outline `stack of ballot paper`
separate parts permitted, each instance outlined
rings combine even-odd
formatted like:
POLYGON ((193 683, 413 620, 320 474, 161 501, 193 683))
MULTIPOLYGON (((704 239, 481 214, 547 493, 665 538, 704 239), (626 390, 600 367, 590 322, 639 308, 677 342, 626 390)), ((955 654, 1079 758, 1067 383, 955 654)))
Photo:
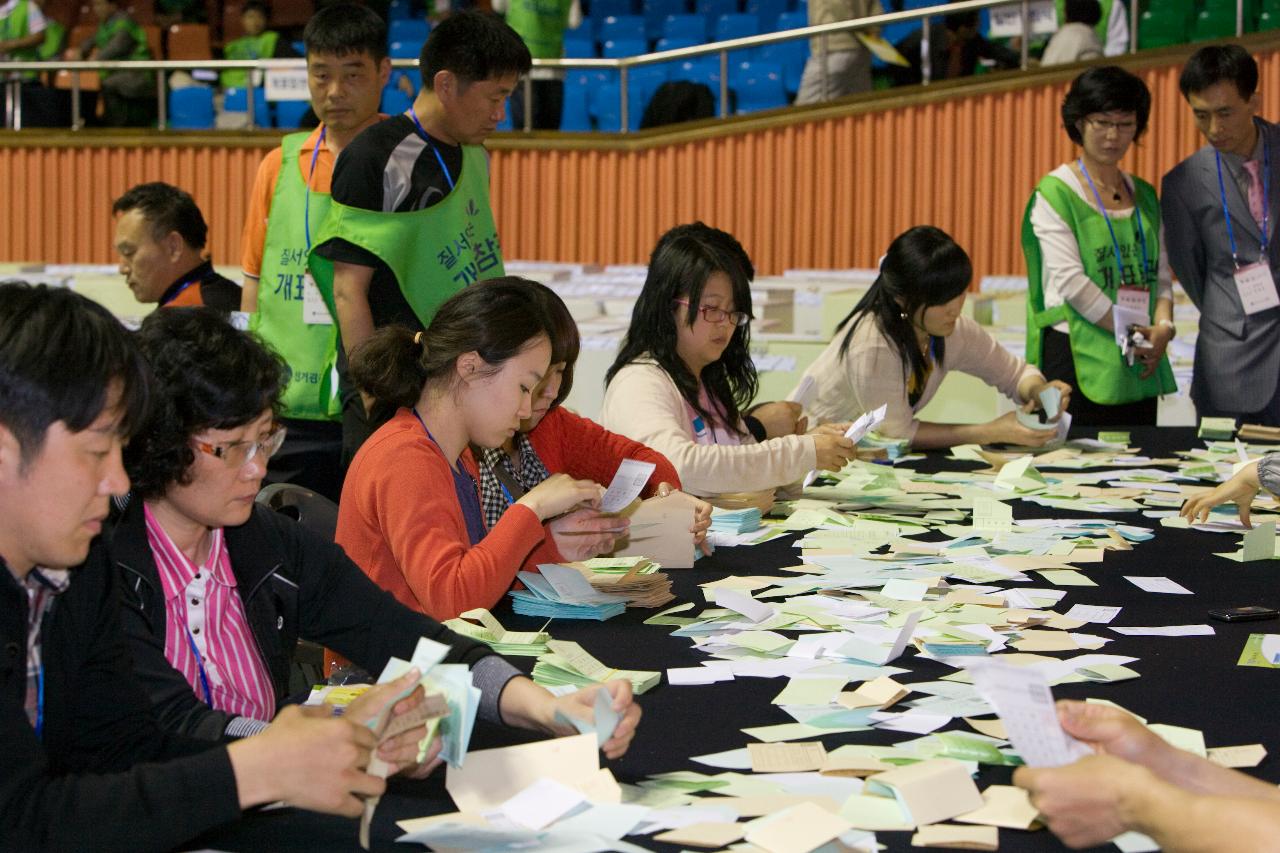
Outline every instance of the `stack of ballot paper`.
POLYGON ((502 655, 535 656, 548 652, 546 643, 550 638, 550 634, 541 631, 535 632, 519 632, 506 630, 496 618, 486 608, 478 608, 461 613, 458 618, 448 620, 443 623, 456 633, 486 644, 502 655))
POLYGON ((659 564, 640 556, 625 557, 601 557, 567 565, 581 572, 597 592, 624 597, 629 607, 653 608, 665 604, 674 599, 669 576, 659 570, 659 564))
POLYGON ((619 678, 630 680, 634 694, 642 694, 657 684, 662 676, 660 672, 620 670, 607 667, 584 650, 576 642, 551 640, 547 643, 551 651, 537 660, 533 669, 532 676, 534 681, 547 687, 568 685, 583 687, 619 678))
POLYGON ((513 599, 513 609, 517 614, 566 619, 591 619, 603 621, 622 613, 626 606, 626 597, 597 592, 581 572, 571 567, 555 564, 541 564, 539 568, 540 574, 521 571, 517 576, 526 586, 527 590, 512 590, 509 594, 513 599))
POLYGON ((909 454, 910 448, 910 440, 903 438, 895 438, 884 436, 873 429, 858 441, 858 449, 875 451, 883 450, 889 460, 896 460, 909 454))
POLYGON ((737 534, 752 532, 760 528, 762 516, 759 508, 752 507, 736 510, 714 509, 711 518, 711 530, 724 533, 737 534))

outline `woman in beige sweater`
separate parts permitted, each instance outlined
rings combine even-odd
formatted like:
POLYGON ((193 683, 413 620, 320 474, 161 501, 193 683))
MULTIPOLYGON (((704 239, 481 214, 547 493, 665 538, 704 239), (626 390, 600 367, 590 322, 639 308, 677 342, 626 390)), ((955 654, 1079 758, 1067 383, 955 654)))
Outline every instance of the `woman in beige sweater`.
POLYGON ((751 303, 749 285, 755 271, 745 251, 733 236, 700 223, 675 227, 661 238, 650 260, 648 274, 617 359, 609 371, 600 421, 607 430, 624 435, 664 454, 676 468, 685 491, 698 495, 765 490, 800 481, 812 468, 838 470, 856 454, 853 444, 836 427, 756 441, 743 422, 742 412, 758 390, 757 374, 749 354, 751 303))
POLYGON ((1062 391, 1061 410, 1067 410, 1071 387, 1060 381, 1048 382, 1039 370, 1008 352, 974 321, 960 315, 973 272, 968 254, 942 231, 931 226, 917 226, 895 238, 881 264, 879 278, 837 328, 835 337, 804 374, 814 380, 818 389, 809 414, 819 420, 847 420, 886 404, 888 412, 878 431, 884 436, 908 439, 916 449, 938 448, 970 443, 1005 443, 1040 447, 1054 438, 1055 428, 1032 429, 1020 424, 1012 411, 987 423, 967 425, 921 422, 916 414, 931 401, 947 372, 955 369, 977 376, 1031 412, 1039 407, 1038 394, 1051 385, 1062 391))

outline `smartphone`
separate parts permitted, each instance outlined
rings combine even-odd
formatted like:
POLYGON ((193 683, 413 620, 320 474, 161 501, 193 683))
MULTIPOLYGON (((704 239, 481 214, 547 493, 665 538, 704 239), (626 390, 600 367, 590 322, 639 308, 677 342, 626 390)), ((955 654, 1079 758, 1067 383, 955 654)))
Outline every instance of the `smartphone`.
POLYGON ((1246 606, 1236 608, 1212 609, 1208 611, 1209 616, 1216 620, 1227 622, 1258 621, 1276 618, 1280 613, 1275 609, 1259 606, 1246 606))

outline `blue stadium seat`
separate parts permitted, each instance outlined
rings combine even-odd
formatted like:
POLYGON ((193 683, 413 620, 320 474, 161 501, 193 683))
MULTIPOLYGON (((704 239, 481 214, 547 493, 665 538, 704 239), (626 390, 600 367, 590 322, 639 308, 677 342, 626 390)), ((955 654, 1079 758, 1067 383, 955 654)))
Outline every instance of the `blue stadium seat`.
POLYGON ((379 108, 382 113, 389 115, 397 115, 408 110, 412 103, 412 98, 404 93, 394 86, 389 84, 383 89, 379 108))
POLYGON ((664 20, 662 36, 668 39, 693 39, 699 44, 706 42, 709 31, 708 21, 706 17, 700 14, 680 14, 676 15, 670 15, 664 20))
POLYGON ((747 0, 745 11, 750 14, 755 14, 758 18, 759 31, 765 33, 780 29, 778 22, 779 17, 786 12, 786 0, 747 0))
MULTIPOLYGON (((233 87, 224 90, 223 112, 248 112, 248 95, 246 89, 233 87)), ((254 123, 256 127, 267 127, 271 125, 269 112, 264 89, 259 87, 254 89, 254 123)))
POLYGON ((736 95, 736 113, 741 114, 787 106, 789 102, 783 81, 782 67, 776 63, 743 61, 730 69, 730 87, 736 95))
POLYGON ((419 42, 396 41, 389 43, 388 53, 391 58, 406 58, 415 59, 419 57, 423 43, 419 42))
MULTIPOLYGON (((807 39, 797 39, 788 42, 765 45, 757 50, 757 57, 760 61, 776 63, 782 67, 784 85, 788 93, 794 96, 798 91, 804 68, 810 53, 809 43, 807 39)), ((803 13, 788 12, 779 17, 779 30, 792 29, 806 25, 803 13), (781 26, 791 16, 800 17, 801 23, 788 26, 781 26)))
POLYGON ((601 20, 607 17, 613 16, 630 15, 634 14, 634 7, 631 0, 589 0, 588 6, 584 11, 592 17, 601 20))
MULTIPOLYGON (((589 111, 594 119, 596 130, 608 132, 619 132, 621 128, 619 77, 615 74, 599 74, 593 83, 588 98, 589 111)), ((629 70, 628 75, 628 117, 627 126, 630 131, 638 130, 646 106, 659 86, 667 79, 665 69, 653 66, 642 66, 629 70)))
POLYGON ((622 40, 645 40, 645 23, 643 17, 635 15, 619 15, 600 19, 596 36, 599 43, 622 40))
POLYGON ((629 38, 605 41, 602 46, 602 57, 607 58, 620 58, 639 55, 647 52, 647 43, 642 39, 632 39, 629 38))
POLYGON ((412 18, 412 14, 411 5, 409 0, 391 0, 388 15, 388 20, 393 21, 412 18))
POLYGON ((664 25, 668 16, 684 14, 687 10, 685 0, 644 0, 644 10, 646 38, 651 41, 655 41, 664 35, 664 25))
POLYGON ((588 98, 591 84, 589 72, 570 71, 565 82, 560 131, 577 132, 590 131, 592 127, 588 107, 588 98))
MULTIPOLYGON (((723 15, 715 22, 712 41, 719 41, 756 35, 760 32, 759 17, 753 14, 741 13, 723 15)), ((737 63, 754 59, 754 51, 750 49, 741 49, 729 52, 729 61, 731 66, 737 63)))
POLYGON ((716 20, 722 15, 739 13, 739 8, 737 0, 695 0, 695 11, 712 21, 716 20))
POLYGON ((288 101, 275 101, 275 126, 279 128, 297 129, 300 123, 310 106, 309 101, 301 100, 292 100, 288 101))
POLYGON ((213 128, 215 124, 213 89, 207 86, 192 86, 169 91, 168 103, 168 127, 175 129, 206 129, 213 128))
POLYGON ((563 46, 563 50, 565 58, 593 58, 597 56, 595 38, 589 22, 587 22, 577 28, 565 31, 563 46))
POLYGON ((716 116, 720 111, 720 77, 718 56, 714 56, 693 60, 689 60, 679 63, 675 71, 669 74, 669 80, 683 80, 706 84, 712 93, 715 104, 716 116))
POLYGON ((301 40, 298 40, 291 42, 291 46, 296 54, 299 56, 305 56, 306 52, 305 45, 305 41, 301 40))
POLYGON ((420 47, 425 41, 429 33, 430 25, 426 20, 404 19, 398 19, 390 22, 389 29, 388 43, 402 42, 416 44, 420 47))
MULTIPOLYGON (((702 44, 704 40, 698 40, 682 38, 660 38, 655 46, 655 51, 662 51, 694 46, 702 44)), ((651 66, 662 70, 665 79, 673 79, 678 72, 681 63, 676 61, 668 61, 651 66)))

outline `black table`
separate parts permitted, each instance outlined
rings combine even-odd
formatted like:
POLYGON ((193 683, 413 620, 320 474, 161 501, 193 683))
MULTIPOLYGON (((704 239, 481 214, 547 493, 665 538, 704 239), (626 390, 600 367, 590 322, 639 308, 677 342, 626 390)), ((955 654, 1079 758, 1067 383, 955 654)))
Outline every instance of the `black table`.
MULTIPOLYGON (((1125 637, 1094 624, 1079 630, 1114 637, 1100 652, 1133 656, 1140 679, 1112 684, 1070 684, 1054 688, 1059 698, 1107 698, 1155 722, 1201 729, 1209 747, 1256 743, 1272 746, 1275 722, 1268 698, 1280 683, 1280 672, 1235 664, 1250 633, 1280 631, 1278 622, 1209 623, 1207 609, 1255 604, 1280 607, 1280 567, 1269 561, 1240 564, 1212 555, 1237 549, 1239 537, 1165 528, 1137 513, 1110 513, 1106 517, 1155 529, 1156 537, 1127 551, 1108 552, 1105 562, 1083 566, 1097 587, 1068 587, 1059 612, 1077 603, 1122 606, 1113 626, 1142 626, 1208 623, 1216 628, 1213 637, 1125 637), (1191 596, 1146 593, 1122 578, 1126 575, 1165 575, 1196 593, 1191 596)), ((653 774, 686 769, 711 774, 721 771, 691 762, 688 757, 742 747, 749 739, 740 728, 793 721, 770 701, 785 681, 750 677, 713 685, 672 687, 664 681, 640 698, 645 716, 627 756, 608 765, 620 782, 638 782, 653 774)), ((708 656, 693 649, 690 639, 669 636, 673 628, 641 624, 655 611, 634 609, 606 622, 556 622, 548 629, 557 639, 574 640, 607 665, 619 668, 653 670, 698 665, 708 656)), ((355 822, 291 810, 248 817, 237 826, 201 840, 201 844, 231 850, 355 850, 355 822)), ((793 535, 756 546, 721 550, 691 570, 670 572, 677 601, 704 604, 698 585, 733 574, 775 574, 798 561, 793 535)), ((375 849, 404 851, 418 848, 392 842, 400 833, 393 821, 453 810, 440 774, 421 783, 394 782, 375 819, 375 849)), ((1132 429, 1133 444, 1153 458, 1198 445, 1192 428, 1132 429)), ((1051 834, 1001 830, 1001 851, 1064 849, 1051 834)), ((934 680, 955 670, 940 663, 915 657, 911 648, 896 664, 912 671, 897 678, 903 682, 934 680)), ((846 743, 893 744, 915 735, 874 730, 823 736, 828 751, 846 743)), ((949 460, 943 452, 911 466, 921 472, 973 470, 983 465, 949 460)), ((481 724, 471 745, 481 748, 515 742, 511 734, 481 724)), ((1015 518, 1083 516, 1013 500, 1015 518)), ((505 601, 495 613, 512 630, 537 630, 542 621, 513 614, 505 601)), ((1010 768, 981 767, 978 787, 1009 783, 1010 768)), ((891 850, 910 850, 910 832, 880 832, 877 839, 891 850)), ((1280 761, 1269 756, 1252 774, 1280 783, 1280 761)), ((641 836, 627 840, 660 850, 679 849, 641 836)), ((514 659, 527 672, 533 659, 514 659)))

